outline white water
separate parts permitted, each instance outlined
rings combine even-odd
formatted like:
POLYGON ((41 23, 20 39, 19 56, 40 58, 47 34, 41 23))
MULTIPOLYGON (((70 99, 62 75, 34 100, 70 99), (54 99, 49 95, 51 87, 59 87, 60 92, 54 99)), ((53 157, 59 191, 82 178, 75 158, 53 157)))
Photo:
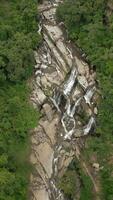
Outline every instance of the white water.
MULTIPOLYGON (((74 137, 77 129, 78 127, 78 130, 82 130, 81 132, 81 136, 86 135, 88 135, 92 127, 95 123, 95 121, 94 117, 91 117, 88 123, 85 127, 81 127, 82 126, 78 123, 77 113, 76 111, 78 107, 80 108, 82 100, 85 100, 86 103, 91 106, 90 103, 94 93, 96 89, 95 87, 89 89, 83 97, 83 93, 84 93, 81 85, 77 83, 78 75, 79 71, 76 69, 80 66, 77 65, 77 68, 70 65, 68 70, 66 72, 65 60, 63 57, 65 57, 65 55, 69 55, 69 58, 72 58, 72 64, 75 57, 73 56, 75 56, 70 46, 69 48, 67 44, 64 39, 63 34, 57 39, 60 40, 61 38, 60 45, 62 41, 62 46, 64 47, 58 51, 58 44, 56 49, 54 42, 56 43, 58 41, 54 40, 53 42, 49 40, 48 34, 53 33, 48 31, 48 33, 43 32, 44 39, 43 51, 39 52, 41 59, 36 58, 39 68, 36 73, 36 75, 41 76, 46 72, 43 71, 46 71, 48 67, 52 68, 54 66, 56 69, 58 76, 60 76, 62 81, 60 83, 55 89, 52 88, 55 87, 56 86, 50 87, 55 91, 53 93, 53 96, 50 98, 52 103, 58 112, 57 114, 59 118, 61 123, 59 123, 57 127, 59 131, 56 131, 55 140, 57 141, 53 147, 52 172, 52 176, 49 178, 47 183, 48 193, 50 197, 50 200, 64 200, 64 197, 62 193, 57 187, 57 178, 59 174, 59 163, 62 162, 61 158, 62 154, 61 151, 66 151, 65 147, 65 139, 70 145, 70 140, 73 140, 74 137), (80 89, 79 93, 80 98, 77 93, 73 99, 73 91, 75 91, 75 88, 77 84, 77 90, 79 90, 80 89), (65 73, 69 71, 70 68, 70 74, 68 78, 64 84, 64 80, 66 75, 65 73), (62 54, 64 55, 63 56, 58 52, 62 50, 63 49, 62 54), (54 56, 55 58, 54 63, 53 60, 54 56), (67 48, 67 54, 65 53, 67 48), (78 99, 75 102, 74 99, 78 99), (79 127, 77 126, 78 124, 81 126, 79 127), (61 133, 60 130, 60 126, 61 128, 61 133), (58 88, 59 86, 60 84, 60 88, 58 88), (66 49, 64 49, 65 46, 66 49), (41 68, 42 72, 40 70, 41 68)), ((55 15, 51 16, 51 20, 50 26, 53 22, 53 28, 52 26, 53 30, 56 24, 56 35, 55 35, 55 31, 52 32, 54 33, 52 38, 54 39, 54 35, 58 36, 59 32, 59 27, 55 21, 54 16, 55 15)), ((48 22, 49 25, 50 20, 46 20, 46 24, 42 18, 42 26, 40 23, 39 28, 39 33, 41 33, 42 31, 42 27, 44 27, 44 22, 46 26, 48 22)), ((54 7, 53 1, 51 0, 51 5, 53 5, 54 7)), ((43 88, 41 85, 41 89, 43 90, 43 88)), ((45 78, 46 76, 48 74, 45 74, 45 78)), ((57 3, 55 3, 56 7, 57 3)), ((84 88, 85 92, 86 88, 84 88)), ((53 106, 51 106, 52 108, 53 110, 53 106)), ((38 57, 38 55, 35 56, 38 57)), ((83 78, 82 75, 81 78, 83 78)), ((46 176, 45 179, 46 181, 46 176)))
POLYGON ((92 127, 95 123, 95 121, 94 117, 91 117, 88 123, 84 129, 84 135, 87 135, 90 131, 92 127))
POLYGON ((64 86, 64 87, 63 91, 64 95, 68 96, 70 93, 72 89, 75 82, 77 76, 77 72, 75 66, 72 70, 68 80, 67 81, 64 86))
POLYGON ((95 90, 96 92, 96 87, 94 85, 94 87, 88 90, 84 96, 84 98, 86 102, 86 103, 90 105, 91 103, 91 98, 93 97, 95 90))
POLYGON ((54 105, 57 109, 60 113, 61 112, 59 107, 61 102, 61 93, 58 91, 54 90, 54 94, 52 98, 50 98, 54 105))
POLYGON ((80 97, 76 102, 75 100, 75 104, 71 106, 70 100, 68 100, 68 103, 66 107, 67 107, 67 108, 66 112, 68 116, 73 117, 75 113, 77 107, 79 106, 82 99, 82 97, 80 97))

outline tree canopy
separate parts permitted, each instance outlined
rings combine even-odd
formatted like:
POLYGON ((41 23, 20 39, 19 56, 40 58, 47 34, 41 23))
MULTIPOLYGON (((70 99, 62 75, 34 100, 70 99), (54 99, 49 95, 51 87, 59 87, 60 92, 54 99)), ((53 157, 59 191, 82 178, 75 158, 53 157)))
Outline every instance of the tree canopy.
POLYGON ((35 63, 33 50, 39 47, 41 39, 37 32, 38 28, 38 24, 37 1, 27 0, 1 0, 0 3, 0 200, 23 200, 27 199, 28 184, 29 180, 29 175, 31 168, 29 161, 30 142, 29 138, 30 134, 30 130, 36 126, 39 118, 39 114, 32 106, 29 102, 29 98, 30 90, 27 85, 26 82, 33 72, 33 68, 35 63))
POLYGON ((66 0, 57 8, 57 17, 58 21, 63 21, 67 30, 68 36, 73 42, 79 46, 86 55, 86 59, 94 66, 96 66, 97 75, 97 79, 99 79, 99 86, 103 97, 100 105, 99 106, 99 113, 97 121, 97 128, 96 132, 98 133, 99 137, 97 138, 89 139, 89 144, 88 148, 89 160, 91 155, 91 151, 97 153, 99 163, 105 167, 101 174, 102 194, 102 199, 109 200, 113 199, 113 187, 110 185, 113 185, 113 179, 111 175, 113 171, 113 167, 110 163, 112 159, 113 151, 112 145, 113 141, 113 88, 112 90, 113 82, 113 4, 111 0, 91 0, 93 1, 87 0, 66 0))

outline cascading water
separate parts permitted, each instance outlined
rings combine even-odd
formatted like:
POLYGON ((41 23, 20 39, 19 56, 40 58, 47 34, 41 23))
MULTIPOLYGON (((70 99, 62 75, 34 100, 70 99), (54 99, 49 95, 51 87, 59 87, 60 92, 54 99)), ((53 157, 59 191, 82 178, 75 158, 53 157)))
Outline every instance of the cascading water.
MULTIPOLYGON (((36 149, 37 156, 42 167, 40 171, 39 165, 37 168, 41 178, 44 186, 43 191, 38 190, 38 196, 35 200, 65 200, 63 193, 58 189, 57 184, 57 180, 59 176, 59 164, 62 158, 62 152, 67 153, 64 143, 69 145, 76 140, 76 137, 82 137, 89 134, 92 128, 95 124, 95 116, 93 112, 93 108, 91 102, 92 98, 95 93, 96 89, 95 85, 91 88, 87 90, 91 85, 87 87, 88 81, 86 78, 79 73, 83 69, 85 65, 82 65, 82 60, 77 59, 75 52, 68 44, 63 36, 63 33, 56 21, 55 14, 56 8, 61 0, 52 1, 44 1, 40 8, 41 16, 42 17, 38 32, 43 35, 44 40, 43 44, 38 53, 36 53, 36 61, 37 65, 35 66, 36 86, 34 93, 34 98, 32 98, 36 105, 42 105, 39 107, 43 108, 44 115, 43 116, 40 123, 43 128, 39 128, 37 132, 42 134, 39 138, 42 142, 39 146, 38 150, 36 149), (87 109, 90 109, 89 120, 85 126, 83 126, 82 121, 78 113, 83 107, 87 114, 87 109), (46 92, 53 91, 53 95, 50 95, 50 97, 46 96, 46 92), (87 83, 83 88, 81 79, 82 81, 87 83), (77 134, 77 130, 80 130, 80 134, 77 134), (79 60, 79 64, 75 61, 79 60), (54 78, 56 82, 54 85, 54 78), (44 135, 45 138, 41 137, 44 135), (49 79, 52 77, 53 79, 49 79), (52 135, 54 132, 54 136, 52 135)), ((33 145, 37 148, 37 144, 33 145)))
POLYGON ((61 102, 61 95, 62 95, 59 90, 54 90, 54 94, 52 98, 50 98, 54 105, 57 109, 60 113, 61 112, 59 107, 61 102))
POLYGON ((84 98, 86 102, 86 103, 90 105, 92 103, 90 102, 92 97, 93 97, 94 92, 96 91, 96 87, 95 86, 93 87, 87 91, 85 95, 84 94, 84 98))
POLYGON ((90 131, 93 125, 95 125, 95 118, 93 117, 91 117, 88 123, 84 129, 84 135, 87 135, 90 131))
POLYGON ((71 105, 70 102, 70 100, 68 100, 68 102, 66 106, 66 111, 63 116, 61 120, 63 126, 65 131, 65 135, 64 137, 65 141, 67 139, 71 139, 71 137, 73 133, 75 130, 76 122, 74 118, 74 116, 76 109, 79 105, 82 98, 81 96, 74 104, 75 105, 71 105))
POLYGON ((76 109, 79 105, 82 99, 82 97, 80 97, 80 99, 79 97, 77 101, 75 101, 74 105, 71 105, 70 102, 70 100, 67 106, 65 107, 67 107, 67 111, 66 111, 68 116, 73 117, 75 113, 76 109))
POLYGON ((68 96, 70 93, 72 89, 76 79, 77 75, 77 71, 75 67, 72 69, 72 70, 68 80, 67 81, 64 85, 64 87, 63 91, 64 95, 68 96))

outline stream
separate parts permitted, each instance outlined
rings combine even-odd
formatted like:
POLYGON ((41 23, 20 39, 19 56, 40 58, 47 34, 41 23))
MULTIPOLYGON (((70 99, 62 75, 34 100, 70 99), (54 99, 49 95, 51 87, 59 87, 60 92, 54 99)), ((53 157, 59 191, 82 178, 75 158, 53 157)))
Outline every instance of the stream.
POLYGON ((34 51, 36 63, 35 68, 35 77, 33 81, 33 91, 31 95, 31 100, 35 108, 40 108, 42 116, 37 127, 34 129, 32 137, 32 145, 31 162, 35 165, 36 172, 31 174, 31 200, 65 200, 63 193, 58 187, 58 182, 60 178, 64 173, 72 160, 75 154, 76 139, 87 137, 91 133, 92 133, 96 125, 96 121, 95 119, 97 114, 96 99, 96 75, 95 73, 82 58, 77 56, 76 52, 64 35, 62 28, 62 23, 58 23, 55 15, 57 7, 63 1, 61 0, 45 1, 39 5, 40 19, 38 33, 42 35, 43 39, 43 42, 38 51, 34 51))

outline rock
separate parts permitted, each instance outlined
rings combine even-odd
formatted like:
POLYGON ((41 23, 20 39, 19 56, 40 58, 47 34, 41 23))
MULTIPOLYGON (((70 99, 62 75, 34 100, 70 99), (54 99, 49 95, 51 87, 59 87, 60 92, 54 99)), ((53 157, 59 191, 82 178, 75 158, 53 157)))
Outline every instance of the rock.
POLYGON ((78 120, 78 125, 81 126, 83 124, 79 121, 78 120))
POLYGON ((85 75, 88 80, 89 77, 89 68, 88 64, 86 65, 85 66, 85 75))
POLYGON ((41 68, 40 67, 40 63, 39 63, 35 65, 35 69, 41 68))
POLYGON ((77 87, 76 87, 72 95, 72 98, 74 101, 80 96, 81 92, 79 88, 77 87))
POLYGON ((40 121, 40 124, 44 129, 47 135, 50 139, 52 144, 55 144, 56 140, 57 127, 59 126, 59 117, 58 116, 54 116, 53 120, 51 122, 47 121, 43 120, 45 121, 40 121))
POLYGON ((37 191, 36 189, 34 192, 34 196, 33 200, 37 200, 35 199, 40 200, 49 200, 48 192, 47 192, 46 188, 42 189, 37 191))
POLYGON ((82 64, 81 60, 79 60, 76 56, 76 62, 78 69, 79 76, 80 75, 84 76, 85 74, 85 67, 83 63, 82 64))
POLYGON ((81 129, 76 129, 76 130, 73 135, 75 136, 73 137, 79 137, 83 136, 83 130, 81 129))
POLYGON ((50 65, 52 63, 52 59, 49 51, 47 53, 48 64, 50 65))
POLYGON ((38 87, 36 91, 37 99, 36 99, 40 105, 42 105, 46 99, 46 97, 43 91, 39 88, 38 87))
POLYGON ((94 114, 97 115, 98 114, 98 110, 96 106, 94 109, 94 114))
POLYGON ((40 66, 41 69, 45 69, 49 67, 45 64, 41 64, 41 68, 40 66))
POLYGON ((32 152, 30 156, 30 161, 32 164, 36 164, 37 162, 37 160, 33 152, 32 152))
POLYGON ((53 84, 60 85, 61 81, 60 77, 59 77, 57 72, 57 71, 50 74, 46 74, 46 77, 51 84, 53 84))
MULTIPOLYGON (((35 128, 31 137, 32 147, 31 157, 30 158, 32 163, 35 164, 35 173, 33 174, 34 182, 34 187, 32 183, 31 185, 33 194, 33 200, 37 199, 40 200, 60 199, 64 199, 62 193, 57 186, 57 181, 59 177, 63 175, 69 164, 75 155, 80 159, 80 154, 79 149, 83 148, 84 143, 86 138, 82 139, 78 138, 83 136, 89 132, 94 121, 93 117, 89 120, 88 124, 83 123, 82 117, 81 115, 83 110, 84 118, 85 122, 89 116, 94 116, 94 113, 97 114, 96 102, 94 98, 97 95, 90 95, 90 93, 87 93, 90 84, 94 83, 95 79, 95 75, 93 71, 89 72, 89 68, 88 64, 81 60, 80 57, 76 57, 76 52, 71 44, 66 39, 61 28, 62 24, 57 24, 55 15, 56 9, 53 4, 62 1, 60 0, 55 0, 54 2, 45 0, 39 7, 41 20, 40 21, 40 25, 43 26, 43 41, 38 50, 34 52, 35 56, 36 63, 35 70, 35 78, 33 86, 33 93, 31 97, 32 102, 38 107, 40 107, 42 112, 42 116, 39 121, 37 129, 35 128), (69 75, 74 67, 76 68, 77 74, 76 80, 74 79, 69 79, 69 75), (65 129, 65 127, 69 130, 71 130, 72 134, 71 140, 65 140, 68 134, 65 129), (65 89, 64 84, 70 93, 67 97, 65 94, 65 89), (64 121, 65 126, 62 126, 62 117, 64 121), (80 98, 80 104, 75 102, 80 98), (94 104, 95 105, 89 104, 91 99, 94 104), (60 112, 54 109, 58 107, 60 112), (78 152, 77 149, 77 144, 78 145, 78 152), (84 99, 87 100, 85 103, 84 99), (88 101, 89 105, 86 104, 88 101), (38 175, 37 177, 36 172, 38 175)), ((95 174, 100 168, 99 164, 94 160, 92 161, 95 174)), ((73 76, 75 78, 76 74, 75 72, 73 76)))
POLYGON ((68 152, 65 152, 64 155, 62 155, 59 159, 59 166, 58 164, 59 175, 60 177, 63 176, 63 175, 65 172, 67 168, 71 162, 74 156, 74 152, 72 151, 68 152))
POLYGON ((91 116, 92 114, 92 110, 86 106, 87 110, 86 108, 86 115, 91 116))
POLYGON ((40 81, 40 76, 37 76, 36 78, 36 82, 38 86, 41 86, 40 81))
POLYGON ((86 77, 84 76, 78 76, 78 81, 80 85, 81 85, 83 89, 86 89, 88 87, 88 83, 86 77))
POLYGON ((44 88, 45 88, 49 87, 50 89, 51 85, 50 83, 47 79, 46 76, 42 76, 41 79, 41 83, 44 88))
POLYGON ((44 104, 43 107, 44 111, 46 114, 48 120, 51 121, 53 118, 53 114, 51 106, 48 104, 44 104))
POLYGON ((42 165, 49 177, 51 177, 52 171, 53 171, 52 167, 53 153, 54 153, 53 150, 50 145, 46 142, 44 143, 42 143, 36 147, 35 148, 35 152, 36 150, 37 157, 39 161, 42 165))
POLYGON ((40 64, 41 62, 38 55, 38 52, 34 51, 34 56, 37 64, 40 64))
POLYGON ((44 17, 48 20, 52 20, 50 21, 54 22, 53 14, 54 16, 55 14, 56 9, 54 8, 53 8, 47 11, 43 12, 44 17))
POLYGON ((37 147, 40 143, 43 143, 47 141, 47 139, 45 135, 42 127, 40 126, 38 126, 38 127, 34 129, 34 132, 31 139, 33 145, 34 144, 35 145, 36 143, 37 147))
POLYGON ((58 51, 56 47, 46 34, 44 34, 44 38, 52 52, 53 56, 57 61, 57 63, 61 68, 61 70, 65 71, 63 72, 68 72, 69 70, 69 69, 66 64, 64 60, 58 51))
POLYGON ((38 76, 42 74, 42 71, 41 70, 37 70, 35 73, 36 76, 38 76))
POLYGON ((94 170, 98 171, 100 170, 100 166, 99 163, 93 163, 93 165, 92 166, 96 169, 94 170))

